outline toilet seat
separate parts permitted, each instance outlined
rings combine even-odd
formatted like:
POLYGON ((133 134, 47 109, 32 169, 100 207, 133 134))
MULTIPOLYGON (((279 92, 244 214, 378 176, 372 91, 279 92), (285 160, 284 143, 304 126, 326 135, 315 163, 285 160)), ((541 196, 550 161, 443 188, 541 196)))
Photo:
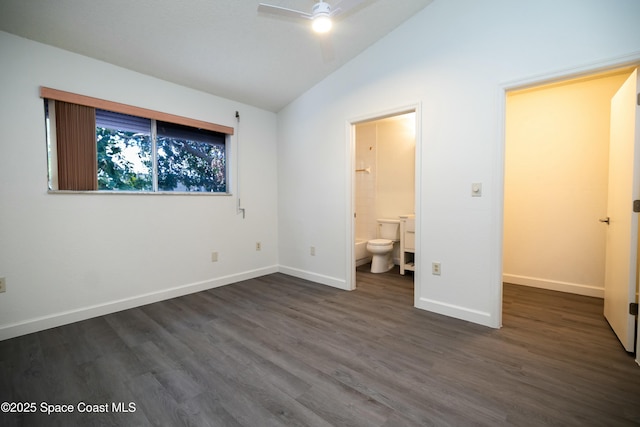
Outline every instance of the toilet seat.
POLYGON ((393 241, 388 239, 373 239, 368 241, 368 244, 372 246, 385 246, 393 243, 393 241))

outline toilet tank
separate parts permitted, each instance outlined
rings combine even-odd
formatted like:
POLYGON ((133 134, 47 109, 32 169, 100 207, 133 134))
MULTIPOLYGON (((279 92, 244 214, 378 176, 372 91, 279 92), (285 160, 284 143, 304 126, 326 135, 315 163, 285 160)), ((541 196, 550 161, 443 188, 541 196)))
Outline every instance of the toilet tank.
POLYGON ((399 236, 400 220, 392 219, 379 219, 377 220, 379 227, 379 238, 384 239, 395 240, 399 240, 399 236))

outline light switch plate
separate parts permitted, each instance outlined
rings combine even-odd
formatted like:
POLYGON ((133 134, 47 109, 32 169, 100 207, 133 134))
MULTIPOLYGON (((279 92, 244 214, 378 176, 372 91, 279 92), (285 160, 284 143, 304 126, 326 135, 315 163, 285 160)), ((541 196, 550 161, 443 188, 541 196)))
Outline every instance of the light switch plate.
POLYGON ((481 197, 482 195, 482 183, 472 183, 471 189, 471 193, 472 197, 481 197))

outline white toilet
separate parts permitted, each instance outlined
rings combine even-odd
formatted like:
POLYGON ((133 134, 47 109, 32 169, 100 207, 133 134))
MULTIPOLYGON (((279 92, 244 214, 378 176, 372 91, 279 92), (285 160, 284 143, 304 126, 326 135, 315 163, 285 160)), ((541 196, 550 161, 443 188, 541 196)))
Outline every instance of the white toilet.
POLYGON ((371 273, 383 273, 388 271, 393 268, 394 264, 392 257, 394 247, 394 243, 399 241, 399 234, 400 220, 390 219, 378 219, 378 238, 368 241, 366 248, 372 254, 371 273))

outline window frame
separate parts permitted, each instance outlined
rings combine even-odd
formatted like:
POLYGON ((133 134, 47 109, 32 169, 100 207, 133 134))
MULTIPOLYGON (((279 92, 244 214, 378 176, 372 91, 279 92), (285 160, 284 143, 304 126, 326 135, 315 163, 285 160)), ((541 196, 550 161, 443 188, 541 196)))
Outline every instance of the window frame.
MULTIPOLYGON (((230 137, 234 135, 234 128, 213 123, 129 105, 40 86, 40 97, 48 102, 49 112, 49 122, 46 130, 47 134, 47 139, 49 183, 49 193, 79 194, 117 194, 148 195, 196 195, 209 196, 232 195, 229 178, 231 176, 229 168, 231 164, 229 160, 230 146, 230 137), (157 182, 154 182, 154 188, 150 191, 116 190, 60 190, 58 186, 58 172, 55 121, 55 108, 51 109, 52 101, 60 101, 140 117, 154 121, 160 121, 224 134, 225 158, 225 170, 226 192, 188 191, 157 191, 157 182)), ((153 168, 157 168, 156 159, 154 158, 153 168)))

